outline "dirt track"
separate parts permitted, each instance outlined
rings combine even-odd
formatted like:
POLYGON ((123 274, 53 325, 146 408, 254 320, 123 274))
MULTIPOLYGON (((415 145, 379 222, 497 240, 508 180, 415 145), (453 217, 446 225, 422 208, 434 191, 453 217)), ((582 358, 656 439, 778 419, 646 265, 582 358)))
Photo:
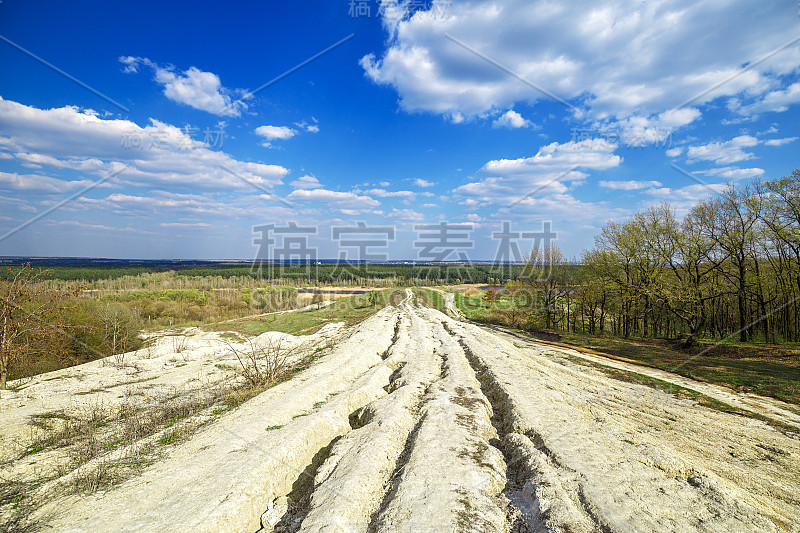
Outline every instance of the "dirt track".
POLYGON ((487 532, 800 531, 800 439, 755 419, 713 410, 648 387, 615 379, 548 346, 528 344, 458 321, 434 310, 411 306, 410 299, 395 308, 387 308, 351 330, 339 331, 336 344, 308 370, 253 399, 209 425, 137 477, 102 495, 63 497, 38 511, 55 531, 169 531, 216 532, 294 531, 311 532, 487 532))

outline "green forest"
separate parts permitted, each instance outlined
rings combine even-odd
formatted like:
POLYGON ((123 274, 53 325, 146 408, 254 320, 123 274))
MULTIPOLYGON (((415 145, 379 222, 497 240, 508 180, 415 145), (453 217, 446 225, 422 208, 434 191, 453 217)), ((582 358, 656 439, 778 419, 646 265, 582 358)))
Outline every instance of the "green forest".
POLYGON ((697 203, 681 217, 669 202, 640 211, 624 222, 608 222, 596 238, 594 248, 583 253, 579 269, 566 264, 556 245, 530 255, 529 273, 506 287, 515 304, 504 312, 518 322, 528 320, 531 326, 594 334, 610 333, 621 337, 685 337, 689 346, 699 337, 778 343, 800 341, 798 313, 800 306, 800 170, 777 180, 729 186, 711 198, 697 203))

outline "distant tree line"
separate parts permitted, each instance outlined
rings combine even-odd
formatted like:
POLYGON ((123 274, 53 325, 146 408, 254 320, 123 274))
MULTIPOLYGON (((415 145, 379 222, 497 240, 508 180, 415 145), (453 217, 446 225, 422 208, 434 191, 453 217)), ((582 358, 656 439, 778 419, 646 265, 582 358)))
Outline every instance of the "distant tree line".
POLYGON ((677 215, 675 207, 665 203, 638 212, 625 222, 608 222, 597 237, 594 248, 583 253, 581 269, 566 268, 559 250, 553 246, 528 256, 529 268, 539 275, 511 285, 511 290, 521 294, 527 288, 535 293, 536 301, 530 316, 536 325, 594 334, 608 332, 618 336, 671 337, 684 336, 689 346, 700 336, 774 342, 800 340, 800 170, 795 170, 790 176, 770 181, 757 181, 741 186, 729 185, 720 193, 695 205, 682 217, 677 215))
MULTIPOLYGON (((172 272, 179 278, 219 278, 223 279, 240 278, 261 279, 298 286, 317 284, 389 286, 408 285, 417 282, 428 285, 437 284, 469 283, 494 284, 516 279, 525 267, 519 264, 495 265, 482 263, 470 264, 353 263, 295 263, 252 265, 248 263, 195 265, 156 264, 145 266, 93 265, 69 265, 42 263, 36 265, 47 269, 50 279, 56 280, 85 282, 88 288, 98 288, 96 282, 107 280, 127 280, 138 284, 139 277, 146 274, 172 272)), ((0 280, 10 280, 15 267, 0 267, 0 280)))

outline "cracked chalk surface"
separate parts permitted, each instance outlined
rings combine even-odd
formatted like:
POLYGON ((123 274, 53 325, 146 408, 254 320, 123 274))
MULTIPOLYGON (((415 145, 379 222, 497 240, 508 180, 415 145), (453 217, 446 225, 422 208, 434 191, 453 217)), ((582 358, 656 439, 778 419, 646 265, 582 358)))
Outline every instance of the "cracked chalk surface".
MULTIPOLYGON (((800 531, 800 441, 797 434, 751 418, 712 409, 639 384, 618 380, 594 368, 576 363, 555 347, 519 341, 464 322, 431 309, 413 306, 410 291, 404 303, 385 309, 356 326, 329 332, 335 341, 312 366, 207 425, 163 459, 104 495, 61 497, 41 510, 53 531, 333 532, 589 532, 696 531, 711 532, 800 531)), ((59 387, 60 378, 36 385, 59 387)))

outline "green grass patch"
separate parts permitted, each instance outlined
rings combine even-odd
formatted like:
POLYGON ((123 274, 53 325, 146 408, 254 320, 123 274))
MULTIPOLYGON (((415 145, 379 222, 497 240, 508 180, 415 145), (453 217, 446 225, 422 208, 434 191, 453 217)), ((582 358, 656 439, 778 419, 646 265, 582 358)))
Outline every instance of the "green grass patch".
POLYGON ((203 326, 203 329, 215 331, 222 330, 228 330, 248 337, 256 336, 268 331, 278 331, 295 335, 304 335, 311 334, 317 331, 328 322, 344 322, 349 325, 360 322, 386 306, 396 304, 405 297, 405 291, 401 289, 389 289, 367 294, 362 294, 345 297, 338 300, 333 304, 319 309, 270 315, 261 317, 231 321, 224 324, 203 326))
POLYGON ((172 431, 167 433, 157 440, 161 445, 172 445, 176 444, 182 440, 183 436, 183 432, 179 431, 172 431))
MULTIPOLYGON (((426 295, 427 299, 429 303, 429 307, 433 307, 443 313, 447 312, 446 311, 444 296, 438 291, 425 288, 426 289, 421 289, 426 295)), ((415 292, 421 290, 419 289, 415 289, 415 292)))
POLYGON ((702 381, 727 385, 737 390, 776 398, 794 404, 800 404, 800 351, 793 347, 751 344, 722 345, 715 347, 711 341, 701 341, 700 345, 691 350, 686 350, 667 340, 655 339, 625 339, 589 336, 571 333, 562 333, 562 342, 570 345, 599 351, 606 354, 702 381), (703 355, 696 355, 707 350, 703 355))

